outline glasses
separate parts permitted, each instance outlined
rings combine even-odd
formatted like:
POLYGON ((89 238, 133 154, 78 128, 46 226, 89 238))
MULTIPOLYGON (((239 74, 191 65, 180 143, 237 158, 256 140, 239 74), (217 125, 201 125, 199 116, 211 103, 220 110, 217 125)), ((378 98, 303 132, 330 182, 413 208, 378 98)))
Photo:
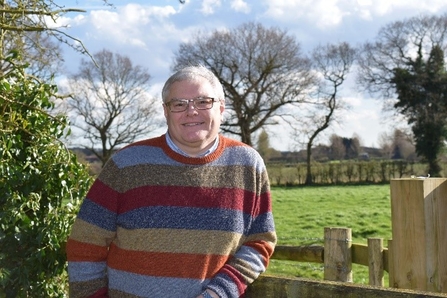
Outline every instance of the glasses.
POLYGON ((170 111, 175 113, 179 112, 183 112, 187 110, 188 106, 191 101, 193 103, 193 107, 197 110, 207 110, 212 108, 213 107, 213 103, 217 101, 213 98, 209 97, 197 97, 199 98, 189 99, 174 99, 164 104, 168 106, 170 111))

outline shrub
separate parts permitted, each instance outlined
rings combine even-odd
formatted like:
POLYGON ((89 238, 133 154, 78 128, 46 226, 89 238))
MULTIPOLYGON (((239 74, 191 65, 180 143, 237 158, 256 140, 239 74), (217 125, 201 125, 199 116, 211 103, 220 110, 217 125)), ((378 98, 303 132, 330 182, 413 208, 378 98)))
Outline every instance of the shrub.
POLYGON ((52 116, 47 112, 53 108, 51 99, 57 92, 56 86, 42 83, 25 75, 24 68, 16 67, 0 79, 0 297, 61 297, 65 295, 67 286, 66 263, 64 245, 79 205, 80 200, 85 194, 90 184, 91 180, 85 167, 77 161, 75 155, 68 151, 59 139, 67 133, 67 119, 63 116, 52 116))

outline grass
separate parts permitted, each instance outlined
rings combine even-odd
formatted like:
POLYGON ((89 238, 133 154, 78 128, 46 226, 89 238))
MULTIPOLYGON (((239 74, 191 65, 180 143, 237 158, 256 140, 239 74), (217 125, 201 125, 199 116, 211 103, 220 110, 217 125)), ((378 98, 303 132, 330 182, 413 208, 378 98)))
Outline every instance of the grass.
MULTIPOLYGON (((353 243, 359 243, 366 244, 368 238, 373 237, 383 238, 386 247, 386 240, 391 239, 391 224, 390 191, 389 185, 369 185, 365 186, 337 186, 288 188, 282 187, 272 187, 272 203, 279 245, 305 245, 312 244, 323 245, 324 227, 342 227, 351 228, 352 232, 353 243)), ((271 275, 304 277, 308 278, 323 279, 323 264, 315 263, 304 263, 289 261, 272 260, 266 273, 271 275)), ((368 270, 366 266, 353 264, 353 277, 354 283, 363 284, 368 284, 368 270)), ((385 276, 385 284, 389 277, 385 276)))

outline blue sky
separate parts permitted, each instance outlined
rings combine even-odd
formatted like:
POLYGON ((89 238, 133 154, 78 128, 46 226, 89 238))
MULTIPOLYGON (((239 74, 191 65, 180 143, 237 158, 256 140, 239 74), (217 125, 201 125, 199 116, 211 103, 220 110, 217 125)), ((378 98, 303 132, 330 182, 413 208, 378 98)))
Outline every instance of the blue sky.
MULTIPOLYGON (((391 22, 422 14, 440 14, 447 13, 447 1, 443 0, 259 0, 186 0, 186 4, 180 4, 178 0, 136 0, 132 1, 110 0, 114 7, 105 6, 101 0, 81 0, 73 1, 66 0, 57 2, 67 7, 85 9, 85 13, 68 13, 58 21, 62 25, 68 25, 66 32, 80 39, 91 53, 106 49, 129 57, 135 64, 147 67, 152 77, 151 89, 154 96, 159 96, 162 84, 170 74, 170 67, 173 62, 173 55, 180 43, 188 41, 198 30, 207 31, 217 29, 232 28, 249 21, 259 22, 268 27, 277 27, 285 30, 297 39, 305 53, 310 52, 316 45, 346 41, 354 46, 374 38, 381 27, 391 22)), ((340 115, 340 122, 326 131, 319 142, 327 144, 327 137, 333 133, 345 137, 352 137, 355 132, 361 139, 364 146, 378 146, 378 136, 384 132, 390 132, 395 121, 390 121, 390 116, 381 111, 381 102, 358 93, 353 82, 356 73, 352 73, 342 92, 343 99, 353 107, 340 115)), ((288 150, 297 149, 296 144, 284 141, 289 137, 285 128, 281 135, 270 134, 271 145, 279 150, 288 150)), ((65 52, 67 70, 76 73, 81 55, 67 48, 65 52)))

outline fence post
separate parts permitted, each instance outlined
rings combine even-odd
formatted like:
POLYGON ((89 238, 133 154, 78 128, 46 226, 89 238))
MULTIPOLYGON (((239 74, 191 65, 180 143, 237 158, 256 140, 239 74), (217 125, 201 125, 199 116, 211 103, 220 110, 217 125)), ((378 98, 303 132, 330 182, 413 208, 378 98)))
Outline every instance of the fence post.
POLYGON ((347 228, 332 228, 326 227, 324 230, 324 280, 335 281, 352 282, 352 269, 351 246, 352 244, 351 229, 347 228))
POLYGON ((369 285, 378 286, 384 287, 384 273, 383 250, 383 238, 368 238, 368 255, 369 277, 369 285))
POLYGON ((437 292, 447 292, 447 254, 445 253, 447 245, 447 178, 428 178, 422 179, 418 178, 408 179, 391 179, 392 243, 392 249, 390 257, 393 269, 390 278, 390 286, 417 290, 437 292))
POLYGON ((397 288, 397 284, 395 284, 394 278, 395 274, 393 258, 394 252, 392 239, 390 239, 387 241, 388 253, 388 264, 389 282, 389 286, 397 288))

